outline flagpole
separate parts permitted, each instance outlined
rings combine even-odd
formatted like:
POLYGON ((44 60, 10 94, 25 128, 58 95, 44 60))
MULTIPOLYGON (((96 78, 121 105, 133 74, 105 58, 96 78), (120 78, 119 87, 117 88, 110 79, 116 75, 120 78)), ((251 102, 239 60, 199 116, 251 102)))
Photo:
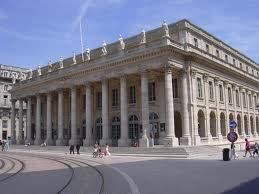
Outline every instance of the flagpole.
POLYGON ((84 61, 84 57, 83 50, 84 52, 83 39, 82 31, 81 18, 80 20, 80 35, 81 45, 81 49, 82 61, 84 61))

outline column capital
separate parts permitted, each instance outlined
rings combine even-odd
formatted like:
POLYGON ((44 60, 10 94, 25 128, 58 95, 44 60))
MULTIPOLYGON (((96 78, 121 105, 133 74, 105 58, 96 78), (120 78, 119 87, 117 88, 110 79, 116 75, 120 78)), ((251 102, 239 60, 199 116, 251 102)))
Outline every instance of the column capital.
POLYGON ((91 87, 92 86, 92 82, 88 81, 87 81, 83 84, 87 87, 91 87))
POLYGON ((214 80, 215 85, 218 86, 219 84, 220 78, 219 77, 215 77, 214 80))
POLYGON ((11 103, 16 103, 17 99, 11 99, 11 101, 10 99, 11 103))
POLYGON ((223 84, 225 88, 228 87, 229 83, 226 79, 225 81, 224 79, 223 84))
POLYGON ((191 73, 192 78, 196 79, 196 78, 198 71, 193 69, 192 68, 191 73))
POLYGON ((209 74, 205 73, 203 75, 204 82, 208 82, 209 74))

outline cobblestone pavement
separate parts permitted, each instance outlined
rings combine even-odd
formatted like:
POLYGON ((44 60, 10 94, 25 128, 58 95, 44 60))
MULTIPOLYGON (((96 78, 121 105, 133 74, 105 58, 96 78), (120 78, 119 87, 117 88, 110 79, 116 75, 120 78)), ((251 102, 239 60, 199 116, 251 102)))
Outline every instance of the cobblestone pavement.
POLYGON ((0 153, 0 193, 20 194, 51 193, 70 193, 74 194, 87 193, 93 194, 97 193, 112 194, 142 193, 147 194, 191 194, 195 193, 200 194, 218 194, 222 193, 229 194, 237 194, 241 193, 254 194, 259 194, 259 167, 258 169, 259 162, 258 157, 254 159, 248 157, 243 159, 243 152, 238 152, 239 156, 238 159, 225 162, 220 155, 207 157, 200 159, 174 159, 153 157, 147 157, 122 156, 124 157, 115 156, 100 158, 92 158, 89 154, 73 155, 69 155, 52 151, 45 152, 33 151, 20 151, 14 150, 8 153, 0 153), (16 167, 11 171, 4 173, 13 166, 11 161, 14 161, 16 167), (22 164, 18 161, 24 162, 24 168, 22 168, 22 164), (8 175, 14 175, 8 178, 8 175), (21 171, 15 175, 20 169, 21 171))

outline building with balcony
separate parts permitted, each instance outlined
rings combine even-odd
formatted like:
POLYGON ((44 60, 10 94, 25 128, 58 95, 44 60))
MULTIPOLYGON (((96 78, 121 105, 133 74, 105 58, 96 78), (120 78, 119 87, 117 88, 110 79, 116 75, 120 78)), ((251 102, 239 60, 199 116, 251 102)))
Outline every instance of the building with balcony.
MULTIPOLYGON (((18 82, 22 79, 25 79, 28 70, 23 68, 16 67, 4 65, 0 65, 0 139, 6 139, 11 136, 11 111, 12 113, 11 106, 11 95, 9 91, 12 87, 13 83, 18 82)), ((14 112, 15 118, 15 128, 18 129, 18 104, 16 104, 15 107, 15 114, 14 112)), ((23 124, 22 122, 23 129, 26 129, 26 118, 24 114, 23 117, 23 124)), ((24 103, 23 108, 23 114, 26 113, 26 106, 24 103)))
MULTIPOLYGON (((172 147, 182 145, 203 145, 222 144, 227 142, 226 136, 230 130, 229 125, 229 120, 235 120, 238 124, 235 130, 239 135, 239 142, 246 138, 257 140, 259 132, 259 115, 256 109, 259 92, 259 68, 257 63, 238 51, 199 27, 186 20, 182 20, 169 25, 164 22, 161 27, 147 32, 143 31, 135 36, 123 39, 121 36, 118 41, 107 45, 103 43, 102 47, 91 50, 87 49, 83 55, 79 54, 37 69, 28 73, 26 79, 16 84, 11 91, 14 109, 15 101, 19 101, 21 113, 23 101, 27 101, 27 116, 26 141, 36 144, 40 144, 44 141, 49 145, 83 144, 88 147, 97 142, 102 144, 108 143, 114 146, 130 146, 135 143, 145 147, 156 145, 162 145, 172 147)), ((23 142, 23 130, 20 126, 17 136, 12 130, 12 138, 23 142)), ((14 124, 15 115, 11 116, 14 124)), ((19 116, 19 123, 24 120, 19 116)))

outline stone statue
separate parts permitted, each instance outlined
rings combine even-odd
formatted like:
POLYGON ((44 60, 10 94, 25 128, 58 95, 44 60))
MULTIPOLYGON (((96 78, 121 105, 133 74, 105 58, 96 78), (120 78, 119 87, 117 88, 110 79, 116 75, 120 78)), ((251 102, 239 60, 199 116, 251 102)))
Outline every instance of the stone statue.
POLYGON ((120 43, 120 48, 118 49, 123 50, 125 49, 125 44, 123 39, 121 35, 120 34, 120 38, 118 39, 120 43))
POLYGON ((19 72, 18 75, 18 80, 22 80, 23 76, 22 77, 22 72, 19 72))
POLYGON ((86 50, 86 58, 89 62, 90 58, 90 49, 88 47, 86 50))
POLYGON ((108 55, 107 54, 107 45, 105 41, 104 40, 102 47, 102 56, 108 55))
POLYGON ((30 70, 27 74, 28 79, 31 79, 33 74, 33 72, 31 68, 30 70))
POLYGON ((141 37, 140 44, 145 44, 146 42, 146 33, 144 29, 143 29, 141 33, 141 37))
POLYGON ((73 63, 76 64, 76 55, 74 51, 73 56, 73 63))
POLYGON ((16 83, 16 79, 15 75, 12 75, 12 83, 15 84, 16 83))
POLYGON ((38 71, 37 69, 38 73, 38 76, 41 76, 42 75, 41 70, 41 65, 39 63, 38 67, 38 71))
POLYGON ((62 69, 64 68, 63 61, 63 57, 61 55, 59 63, 59 68, 62 69))
POLYGON ((51 72, 52 70, 52 64, 51 60, 49 60, 48 65, 48 72, 51 72))
POLYGON ((162 26, 162 28, 164 32, 164 36, 169 37, 169 29, 167 24, 165 20, 164 19, 162 26))

